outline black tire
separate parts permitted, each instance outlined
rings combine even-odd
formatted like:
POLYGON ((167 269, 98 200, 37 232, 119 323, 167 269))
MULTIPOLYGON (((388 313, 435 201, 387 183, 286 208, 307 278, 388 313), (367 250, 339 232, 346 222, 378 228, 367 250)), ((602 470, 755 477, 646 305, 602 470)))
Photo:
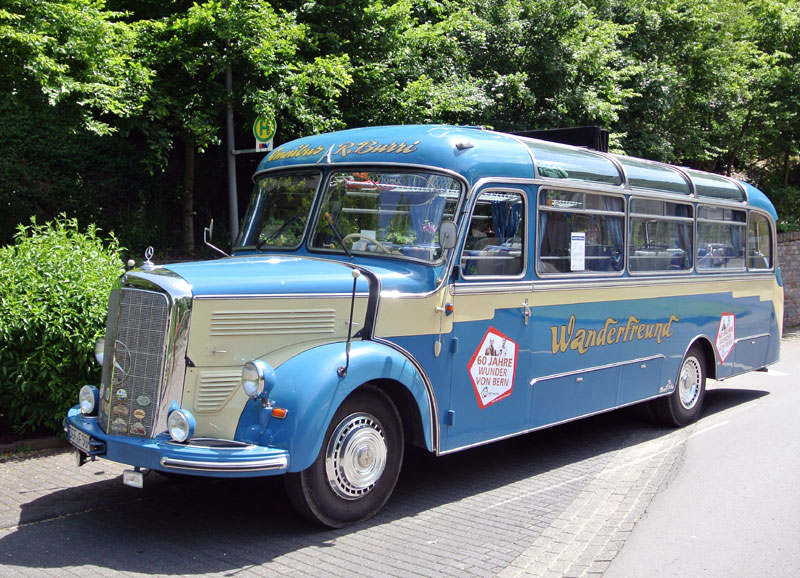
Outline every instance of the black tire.
POLYGON ((677 378, 674 391, 669 395, 649 402, 648 407, 656 421, 665 425, 676 427, 681 427, 694 422, 700 417, 705 394, 706 374, 705 357, 701 348, 697 345, 693 345, 686 354, 681 364, 677 378))
POLYGON ((297 510, 305 517, 315 523, 334 528, 338 528, 370 518, 382 508, 394 489, 402 465, 404 446, 402 423, 395 405, 380 389, 369 385, 361 388, 349 396, 336 412, 328 427, 320 452, 313 464, 306 470, 284 476, 285 485, 290 499, 297 510))

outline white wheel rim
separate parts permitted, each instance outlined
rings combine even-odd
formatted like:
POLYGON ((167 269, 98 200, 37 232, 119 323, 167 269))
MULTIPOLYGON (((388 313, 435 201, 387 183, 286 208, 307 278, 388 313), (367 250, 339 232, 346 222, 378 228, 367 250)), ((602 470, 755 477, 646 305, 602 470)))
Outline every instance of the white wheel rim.
POLYGON ((384 431, 380 423, 374 416, 364 413, 357 413, 346 417, 337 427, 330 439, 327 447, 325 464, 327 477, 331 487, 337 495, 345 499, 353 500, 363 497, 377 484, 385 468, 387 460, 387 448, 384 431))
POLYGON ((699 361, 693 357, 689 357, 684 362, 681 369, 678 386, 678 393, 680 402, 683 408, 690 411, 697 403, 700 393, 700 386, 702 379, 702 370, 699 361))

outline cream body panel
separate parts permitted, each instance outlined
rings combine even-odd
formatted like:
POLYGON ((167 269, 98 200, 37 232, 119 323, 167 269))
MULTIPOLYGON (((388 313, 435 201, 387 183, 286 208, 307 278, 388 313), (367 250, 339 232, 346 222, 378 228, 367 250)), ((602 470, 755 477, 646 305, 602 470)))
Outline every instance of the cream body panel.
MULTIPOLYGON (((315 344, 346 340, 352 299, 348 296, 312 298, 228 298, 196 299, 193 304, 192 321, 187 354, 196 367, 224 367, 241 366, 249 360, 263 357, 278 350, 300 346, 299 350, 308 349, 310 342, 315 344)), ((367 302, 367 297, 356 297, 353 318, 353 335, 363 326, 367 302)))
MULTIPOLYGON (((777 314, 781 308, 775 289, 776 284, 774 276, 756 277, 750 276, 746 278, 709 278, 705 281, 698 281, 697 277, 686 277, 686 282, 676 279, 667 279, 643 283, 641 279, 631 280, 626 279, 607 283, 587 281, 585 285, 577 278, 572 284, 579 287, 558 286, 544 283, 534 283, 532 298, 529 303, 530 307, 554 306, 581 303, 593 303, 721 293, 730 293, 736 298, 757 296, 761 301, 774 301, 777 314)), ((494 317, 496 309, 521 306, 522 294, 506 294, 487 291, 479 293, 465 293, 462 297, 461 292, 457 287, 459 321, 472 321, 487 320, 494 317)))
POLYGON ((445 315, 444 310, 445 304, 449 301, 447 288, 443 288, 437 292, 427 296, 382 294, 380 299, 374 333, 376 337, 409 336, 449 333, 452 329, 452 316, 445 315))

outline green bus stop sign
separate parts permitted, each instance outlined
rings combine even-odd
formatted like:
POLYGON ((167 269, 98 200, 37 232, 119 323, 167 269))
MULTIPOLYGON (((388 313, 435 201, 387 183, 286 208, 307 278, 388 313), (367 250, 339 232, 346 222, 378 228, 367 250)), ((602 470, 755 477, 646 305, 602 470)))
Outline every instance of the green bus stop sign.
POLYGON ((257 142, 267 143, 271 141, 276 133, 277 124, 273 116, 269 116, 259 115, 254 122, 253 127, 253 133, 257 142))

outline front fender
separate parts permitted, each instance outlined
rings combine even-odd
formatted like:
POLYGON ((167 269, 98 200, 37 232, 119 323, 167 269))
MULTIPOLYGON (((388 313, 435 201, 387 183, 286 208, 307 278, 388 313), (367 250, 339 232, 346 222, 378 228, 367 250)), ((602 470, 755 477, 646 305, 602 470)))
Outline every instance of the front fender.
POLYGON ((237 440, 286 449, 291 457, 288 471, 301 471, 310 466, 318 455, 329 424, 336 410, 348 395, 360 386, 370 381, 386 379, 398 382, 411 393, 419 410, 426 444, 429 450, 433 448, 432 415, 433 399, 429 396, 424 379, 413 363, 399 352, 385 345, 369 341, 351 342, 350 364, 346 376, 341 377, 336 370, 346 362, 345 343, 328 344, 308 350, 287 361, 275 369, 277 379, 269 397, 274 406, 287 409, 289 414, 283 420, 272 418, 265 423, 261 402, 252 399, 248 401, 241 415, 236 433, 237 440))

